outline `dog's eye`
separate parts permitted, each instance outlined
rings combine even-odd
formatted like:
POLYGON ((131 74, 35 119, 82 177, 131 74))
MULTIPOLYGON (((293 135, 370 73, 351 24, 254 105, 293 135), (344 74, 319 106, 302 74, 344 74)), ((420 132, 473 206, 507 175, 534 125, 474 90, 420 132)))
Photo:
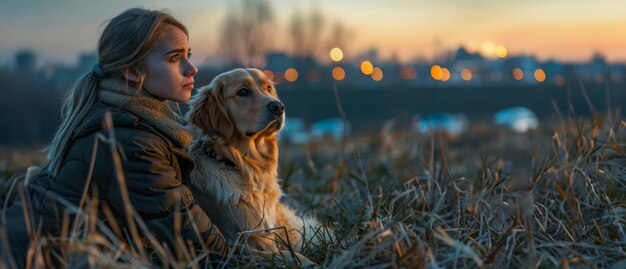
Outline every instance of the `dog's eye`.
POLYGON ((244 97, 250 95, 250 90, 246 88, 243 88, 241 89, 237 92, 238 97, 239 96, 240 96, 244 97))
POLYGON ((267 87, 267 91, 270 92, 272 92, 272 88, 271 85, 268 85, 267 87))

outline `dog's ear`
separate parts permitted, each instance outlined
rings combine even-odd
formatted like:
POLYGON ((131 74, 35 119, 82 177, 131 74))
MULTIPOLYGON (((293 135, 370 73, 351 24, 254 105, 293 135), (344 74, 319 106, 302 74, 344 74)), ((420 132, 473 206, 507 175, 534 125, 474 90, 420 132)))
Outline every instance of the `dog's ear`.
POLYGON ((235 133, 235 127, 226 106, 224 95, 225 87, 225 82, 221 79, 217 81, 216 88, 213 89, 208 93, 207 108, 209 115, 209 121, 215 132, 226 138, 231 138, 235 133))
POLYGON ((217 77, 206 87, 199 89, 198 93, 189 101, 190 109, 187 115, 188 121, 194 125, 202 129, 204 133, 211 134, 217 134, 226 138, 231 138, 235 133, 235 128, 226 107, 224 96, 224 91, 226 86, 224 77, 217 77))

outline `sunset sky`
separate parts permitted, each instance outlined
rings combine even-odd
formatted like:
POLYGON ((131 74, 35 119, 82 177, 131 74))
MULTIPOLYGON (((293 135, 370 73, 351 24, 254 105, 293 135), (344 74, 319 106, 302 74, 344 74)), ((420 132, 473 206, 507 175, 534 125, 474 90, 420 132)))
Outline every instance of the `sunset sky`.
MULTIPOLYGON (((319 9, 324 15, 328 25, 339 21, 354 35, 344 52, 348 58, 376 47, 384 58, 394 54, 404 63, 418 57, 429 59, 438 53, 464 45, 471 49, 479 49, 484 42, 506 46, 510 55, 533 54, 543 60, 551 58, 567 61, 586 61, 596 52, 603 53, 610 62, 626 62, 626 1, 612 0, 537 0, 515 1, 461 0, 417 0, 411 1, 389 0, 336 0, 302 1, 275 0, 270 2, 273 8, 276 25, 274 44, 275 49, 287 49, 288 35, 288 23, 295 12, 306 13, 313 8, 319 9)), ((237 6, 236 1, 221 0, 141 1, 114 0, 108 1, 76 1, 64 0, 46 1, 24 0, 18 1, 0 0, 0 66, 9 64, 13 59, 13 54, 20 48, 30 48, 36 52, 41 63, 48 62, 75 63, 78 53, 93 51, 105 21, 130 7, 167 8, 188 27, 195 60, 202 64, 218 55, 218 28, 228 10, 237 6)))

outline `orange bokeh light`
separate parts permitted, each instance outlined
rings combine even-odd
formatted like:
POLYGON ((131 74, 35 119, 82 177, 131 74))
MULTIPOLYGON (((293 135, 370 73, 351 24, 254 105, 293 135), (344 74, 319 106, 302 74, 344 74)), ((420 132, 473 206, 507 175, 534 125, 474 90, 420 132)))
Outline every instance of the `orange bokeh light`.
POLYGON ((441 82, 442 81, 448 81, 450 79, 451 75, 450 71, 446 68, 441 68, 442 72, 441 82))
POLYGON ((539 82, 544 82, 546 78, 546 76, 545 72, 541 69, 536 69, 534 73, 534 75, 535 79, 539 82))
POLYGON ((473 75, 472 74, 471 70, 467 68, 466 68, 462 70, 461 75, 462 79, 466 81, 467 81, 471 80, 473 75))
POLYGON ((345 70, 341 67, 334 67, 332 71, 332 75, 335 80, 340 81, 344 79, 345 77, 345 70))
POLYGON ((368 75, 370 75, 373 71, 373 64, 369 61, 366 60, 362 62, 360 67, 363 74, 368 75))
POLYGON ((284 75, 285 79, 290 82, 293 82, 297 80, 298 78, 298 73, 296 69, 292 68, 288 68, 285 72, 284 75))
POLYGON ((520 81, 518 80, 522 80, 524 76, 523 71, 519 68, 515 68, 514 70, 513 68, 512 75, 514 79, 520 81))
POLYGON ((431 72, 430 70, 431 76, 434 80, 441 80, 443 76, 442 68, 438 65, 435 65, 431 67, 431 72))
POLYGON ((273 80, 274 75, 272 71, 270 70, 264 70, 263 72, 265 75, 269 80, 273 80))
POLYGON ((410 67, 403 67, 400 71, 400 76, 402 79, 409 80, 415 79, 417 76, 417 72, 414 68, 410 67))
POLYGON ((280 83, 284 82, 284 74, 280 72, 275 72, 273 75, 273 80, 271 80, 277 84, 281 84, 280 83))
POLYGON ((383 77, 383 73, 381 69, 377 67, 373 69, 371 76, 374 81, 381 81, 383 77))

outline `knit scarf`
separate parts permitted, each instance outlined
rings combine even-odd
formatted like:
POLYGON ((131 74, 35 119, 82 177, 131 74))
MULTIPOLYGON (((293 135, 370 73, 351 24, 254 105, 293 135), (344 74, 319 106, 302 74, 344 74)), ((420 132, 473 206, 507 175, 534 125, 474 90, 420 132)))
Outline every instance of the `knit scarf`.
POLYGON ((121 79, 109 78, 101 79, 98 94, 98 99, 105 104, 120 108, 133 114, 144 120, 150 125, 154 127, 171 139, 176 144, 184 148, 188 147, 192 141, 192 134, 184 127, 185 122, 181 115, 174 113, 164 100, 160 100, 143 90, 137 90, 132 84, 128 83, 121 79))

